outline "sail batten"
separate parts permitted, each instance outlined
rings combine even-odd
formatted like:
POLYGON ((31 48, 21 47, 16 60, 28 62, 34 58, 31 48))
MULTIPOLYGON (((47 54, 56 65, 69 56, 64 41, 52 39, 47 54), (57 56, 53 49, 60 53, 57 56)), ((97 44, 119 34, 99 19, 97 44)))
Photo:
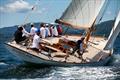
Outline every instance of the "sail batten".
POLYGON ((75 28, 79 28, 77 29, 82 28, 86 28, 84 29, 91 27, 94 21, 98 15, 105 1, 106 0, 72 0, 72 1, 69 6, 65 11, 61 17, 60 20, 63 22, 70 24, 70 26, 74 27, 75 28))

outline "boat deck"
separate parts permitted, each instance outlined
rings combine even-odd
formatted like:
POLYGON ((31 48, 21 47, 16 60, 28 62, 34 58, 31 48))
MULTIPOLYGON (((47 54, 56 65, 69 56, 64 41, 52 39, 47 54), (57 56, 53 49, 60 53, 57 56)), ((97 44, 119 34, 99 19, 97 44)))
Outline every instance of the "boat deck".
POLYGON ((77 36, 63 36, 61 37, 52 37, 45 39, 42 40, 45 41, 45 42, 50 44, 50 45, 45 45, 45 47, 49 48, 56 51, 57 52, 54 52, 50 53, 43 50, 41 51, 43 52, 39 53, 30 49, 29 49, 25 46, 17 44, 13 41, 14 42, 9 42, 8 44, 16 48, 26 52, 33 55, 41 58, 46 60, 50 60, 62 62, 71 63, 82 63, 98 61, 102 59, 104 59, 110 55, 110 51, 104 51, 103 49, 105 45, 105 44, 107 41, 100 37, 91 37, 89 41, 88 46, 83 54, 82 58, 78 58, 79 55, 78 55, 76 51, 74 55, 68 54, 70 53, 65 53, 58 49, 54 47, 50 46, 51 45, 56 44, 59 42, 59 39, 69 40, 76 41, 81 37, 77 36), (48 56, 49 53, 52 56, 48 56))

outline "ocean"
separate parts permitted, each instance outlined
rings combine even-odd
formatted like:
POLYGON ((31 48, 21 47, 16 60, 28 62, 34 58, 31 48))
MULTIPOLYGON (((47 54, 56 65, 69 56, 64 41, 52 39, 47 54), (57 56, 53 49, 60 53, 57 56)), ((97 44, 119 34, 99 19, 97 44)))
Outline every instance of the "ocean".
POLYGON ((46 80, 120 80, 120 33, 116 40, 114 46, 114 53, 111 60, 110 60, 106 66, 88 67, 90 66, 82 67, 78 66, 68 67, 64 67, 46 66, 36 65, 25 63, 21 60, 19 59, 11 53, 5 48, 5 46, 4 42, 9 41, 11 39, 12 39, 14 31, 16 30, 16 26, 12 27, 10 27, 0 28, 0 79, 29 79, 46 80))

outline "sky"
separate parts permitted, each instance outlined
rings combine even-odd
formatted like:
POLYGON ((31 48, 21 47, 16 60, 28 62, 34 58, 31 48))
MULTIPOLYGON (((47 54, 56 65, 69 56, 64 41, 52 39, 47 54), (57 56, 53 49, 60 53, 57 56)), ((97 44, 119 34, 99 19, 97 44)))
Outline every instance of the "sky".
MULTIPOLYGON (((53 23, 56 20, 54 19, 59 19, 62 14, 68 6, 70 4, 71 0, 0 0, 0 28, 5 27, 13 26, 16 25, 20 25, 26 23, 43 22, 53 23), (34 6, 35 6, 36 4, 36 6, 32 12, 33 5, 34 6), (27 16, 27 20, 25 19, 27 16)), ((105 13, 104 14, 105 17, 104 17, 102 21, 106 21, 109 20, 114 19, 115 16, 118 10, 120 10, 120 0, 109 0, 109 4, 105 13)))
POLYGON ((11 26, 18 25, 25 23, 41 22, 45 22, 52 23, 56 20, 55 19, 59 18, 67 7, 71 1, 72 0, 0 0, 0 28, 3 27, 7 27, 11 26), (36 6, 32 12, 32 9, 35 4, 36 6), (28 17, 26 21, 25 18, 27 17, 28 17))

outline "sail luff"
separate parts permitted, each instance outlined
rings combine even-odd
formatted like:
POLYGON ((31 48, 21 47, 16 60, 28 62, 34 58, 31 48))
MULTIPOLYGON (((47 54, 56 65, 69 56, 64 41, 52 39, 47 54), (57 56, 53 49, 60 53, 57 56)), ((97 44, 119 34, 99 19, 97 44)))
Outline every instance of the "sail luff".
POLYGON ((80 28, 84 28, 86 29, 92 26, 92 25, 99 13, 102 8, 103 4, 104 4, 105 0, 96 0, 98 1, 94 0, 72 0, 72 1, 69 6, 65 11, 61 17, 60 20, 61 23, 64 22, 63 24, 66 23, 71 26, 72 24, 72 27, 80 29, 80 28))
POLYGON ((120 10, 118 14, 118 15, 115 21, 114 27, 113 27, 109 36, 108 39, 107 43, 104 49, 106 50, 114 48, 113 47, 113 45, 120 31, 120 10))

